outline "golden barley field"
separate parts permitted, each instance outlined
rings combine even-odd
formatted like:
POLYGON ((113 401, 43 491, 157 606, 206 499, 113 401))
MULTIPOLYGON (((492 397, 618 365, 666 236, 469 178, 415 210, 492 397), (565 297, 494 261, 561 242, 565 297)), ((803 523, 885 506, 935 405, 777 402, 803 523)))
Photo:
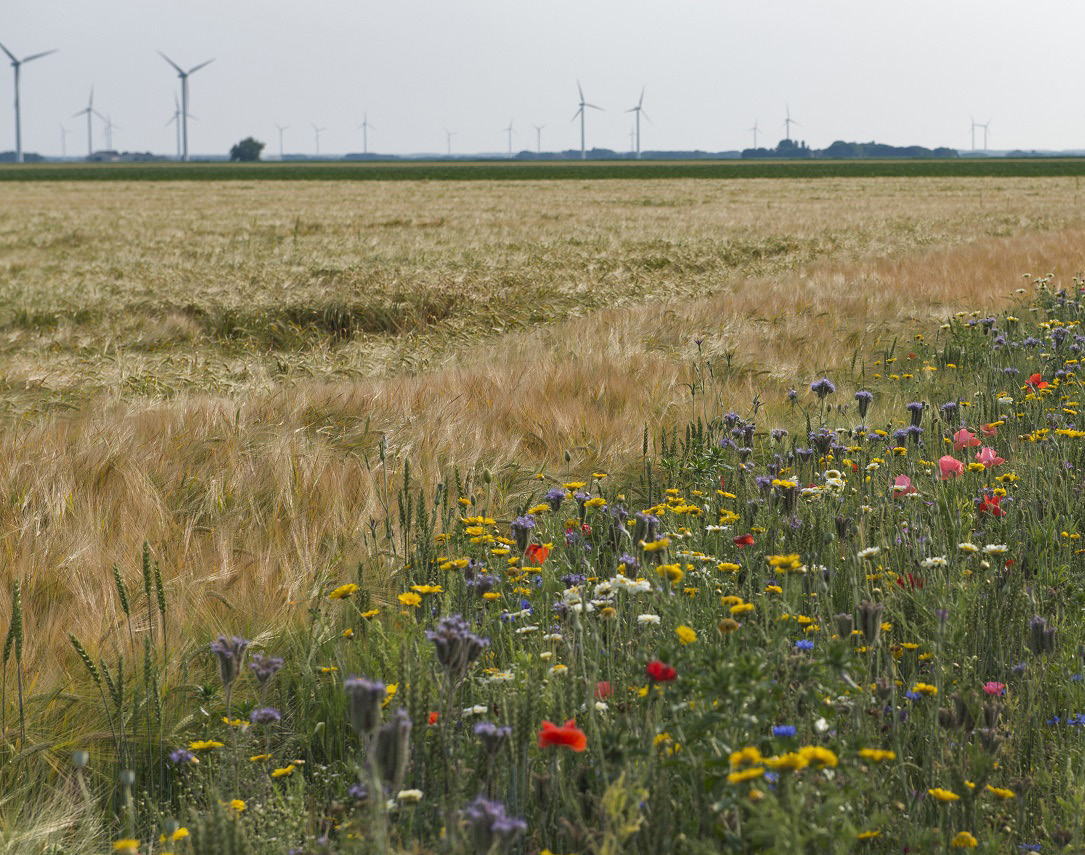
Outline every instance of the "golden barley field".
MULTIPOLYGON (((252 637, 280 630, 322 587, 363 563, 379 600, 383 581, 400 569, 394 543, 377 535, 393 506, 406 461, 428 494, 456 468, 478 490, 483 466, 494 474, 490 488, 511 507, 540 473, 628 466, 641 454, 642 435, 706 407, 779 407, 786 390, 822 375, 853 376, 904 329, 937 329, 947 314, 1004 306, 1027 273, 1068 281, 1085 270, 1085 201, 1076 178, 880 178, 722 181, 73 183, 5 184, 0 205, 0 549, 4 578, 23 581, 28 662, 37 691, 63 684, 74 663, 65 635, 75 631, 92 649, 127 642, 111 574, 114 563, 134 583, 144 539, 163 568, 177 643, 226 628, 252 637), (690 395, 705 377, 709 401, 690 395)), ((9 610, 9 585, 3 586, 0 616, 9 610)))

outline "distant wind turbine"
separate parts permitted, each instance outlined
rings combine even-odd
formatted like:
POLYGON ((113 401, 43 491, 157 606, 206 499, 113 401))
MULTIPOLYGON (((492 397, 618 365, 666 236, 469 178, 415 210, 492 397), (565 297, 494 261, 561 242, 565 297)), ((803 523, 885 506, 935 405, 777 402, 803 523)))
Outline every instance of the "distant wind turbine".
MULTIPOLYGON (((642 87, 642 91, 637 105, 625 112, 634 112, 636 120, 636 143, 635 150, 636 158, 640 160, 641 153, 640 117, 643 111, 643 101, 646 88, 642 87)), ((650 123, 651 120, 645 112, 644 116, 650 123)))
POLYGON ((586 159, 585 132, 585 108, 590 108, 602 111, 604 109, 585 101, 583 91, 579 80, 577 80, 578 91, 580 99, 577 112, 574 115, 571 121, 575 121, 578 115, 580 119, 581 141, 581 159, 586 159))
MULTIPOLYGON (((182 123, 181 118, 181 109, 180 104, 175 93, 174 97, 175 105, 175 110, 172 117, 167 121, 166 126, 170 124, 175 124, 177 153, 177 158, 180 159, 182 155, 182 150, 181 127, 182 123)), ((188 118, 197 118, 189 114, 188 118)))
POLYGON ((324 127, 318 127, 314 122, 312 125, 315 134, 316 150, 316 155, 319 156, 320 152, 320 134, 324 131, 328 129, 324 127))
POLYGON ((283 126, 275 124, 276 129, 277 127, 279 138, 280 160, 284 160, 283 147, 283 134, 285 130, 289 128, 289 126, 283 126))
POLYGON ((75 113, 72 117, 74 118, 85 114, 87 118, 87 131, 88 157, 93 154, 92 123, 94 115, 101 116, 93 107, 93 97, 94 91, 92 85, 87 107, 75 113))
POLYGON ((22 64, 57 52, 55 49, 27 56, 20 60, 15 57, 4 45, 0 43, 0 47, 10 60, 14 71, 14 99, 15 121, 16 153, 16 162, 24 163, 21 139, 20 85, 20 68, 22 64))
POLYGON ((450 158, 452 154, 451 143, 452 138, 456 133, 452 131, 445 128, 447 147, 447 154, 450 158))
POLYGON ((975 130, 978 124, 975 122, 974 115, 970 116, 971 126, 971 151, 974 152, 976 151, 975 138, 975 130))
POLYGON ((510 119, 510 123, 504 130, 508 136, 508 156, 511 160, 512 156, 512 139, 514 131, 513 130, 513 121, 514 120, 510 119))
POLYGON ((753 148, 757 150, 758 137, 759 129, 758 125, 758 121, 756 118, 755 121, 754 126, 747 130, 753 133, 753 148))
POLYGON ((67 134, 74 132, 69 129, 67 129, 61 124, 59 128, 61 134, 62 150, 62 158, 66 158, 66 140, 67 134))
POLYGON ((104 119, 105 123, 104 132, 106 143, 106 150, 113 151, 113 146, 112 131, 115 129, 122 129, 111 121, 111 116, 107 115, 104 119))
POLYGON ((801 125, 790 117, 789 105, 785 105, 786 111, 786 116, 784 124, 785 128, 785 138, 790 142, 790 125, 801 125))
POLYGON ((183 144, 181 159, 187 162, 189 158, 187 129, 188 107, 188 77, 197 71, 210 64, 214 59, 208 60, 185 71, 171 59, 160 50, 159 55, 176 70, 181 81, 181 120, 183 144))
POLYGON ((987 153, 988 147, 988 138, 989 126, 991 119, 989 118, 986 123, 976 123, 976 127, 983 127, 983 151, 987 153))
POLYGON ((547 125, 533 125, 537 133, 537 153, 541 153, 541 132, 547 125))
POLYGON ((358 127, 363 130, 363 154, 368 154, 368 139, 367 141, 368 128, 377 129, 369 123, 366 112, 364 115, 363 122, 358 127))

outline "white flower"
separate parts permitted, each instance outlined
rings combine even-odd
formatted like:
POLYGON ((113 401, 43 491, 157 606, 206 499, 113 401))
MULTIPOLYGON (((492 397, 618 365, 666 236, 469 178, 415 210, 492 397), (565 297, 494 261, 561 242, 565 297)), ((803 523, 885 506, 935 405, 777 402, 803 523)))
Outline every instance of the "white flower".
POLYGON ((989 544, 983 547, 983 552, 988 555, 1002 555, 1008 552, 1009 547, 1005 544, 989 544))
POLYGON ((401 790, 397 795, 398 800, 403 803, 417 803, 422 799, 423 795, 422 791, 417 789, 411 789, 407 790, 401 790))
POLYGON ((556 664, 549 669, 550 675, 557 676, 565 674, 568 670, 568 666, 561 664, 556 664))
POLYGON ((515 632, 517 634, 522 635, 534 632, 538 630, 540 626, 534 625, 526 625, 516 629, 515 632))
POLYGON ((489 675, 489 682, 494 683, 510 682, 514 680, 514 675, 512 671, 499 671, 489 675))
POLYGON ((595 709, 600 712, 606 712, 609 710, 609 706, 606 702, 602 701, 595 701, 595 709))
POLYGON ((594 592, 594 597, 597 599, 608 595, 612 593, 613 586, 610 581, 603 581, 596 585, 594 592))
POLYGON ((877 555, 880 551, 880 547, 876 546, 872 546, 864 549, 857 553, 857 559, 863 560, 871 558, 877 555))
POLYGON ((627 589, 630 594, 651 592, 652 588, 651 584, 648 580, 641 578, 632 583, 627 589))
POLYGON ((541 637, 545 641, 549 641, 553 642, 558 641, 563 641, 563 636, 559 633, 549 633, 541 637))
POLYGON ((958 544, 958 548, 962 551, 969 554, 974 554, 978 552, 979 548, 974 544, 970 542, 963 542, 958 544))
POLYGON ((711 524, 706 526, 705 530, 710 533, 721 532, 729 531, 731 527, 726 525, 717 525, 711 524))
POLYGON ((819 733, 824 733, 830 729, 830 725, 824 717, 819 717, 814 723, 815 730, 819 733))
POLYGON ((943 556, 936 556, 925 559, 921 562, 921 566, 926 569, 930 569, 936 567, 945 567, 948 563, 947 558, 943 556))
POLYGON ((869 463, 866 467, 866 471, 874 471, 880 468, 880 463, 876 461, 869 463))
POLYGON ((846 485, 845 481, 840 478, 830 478, 825 478, 825 485, 838 491, 843 489, 846 485))
POLYGON ((800 492, 801 496, 810 496, 819 495, 823 492, 825 488, 818 486, 809 486, 811 487, 802 488, 800 492))
POLYGON ((656 614, 646 613, 638 616, 637 619, 638 624, 642 626, 647 625, 659 625, 661 620, 660 616, 656 614))
POLYGON ((463 709, 462 713, 464 716, 481 715, 486 713, 488 708, 483 705, 477 705, 463 709))

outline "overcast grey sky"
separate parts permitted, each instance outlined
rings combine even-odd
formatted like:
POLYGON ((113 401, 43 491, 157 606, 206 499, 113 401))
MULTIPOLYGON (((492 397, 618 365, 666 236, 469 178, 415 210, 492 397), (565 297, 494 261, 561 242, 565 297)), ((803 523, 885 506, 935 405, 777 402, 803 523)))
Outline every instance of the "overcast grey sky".
MULTIPOLYGON (((24 150, 60 154, 60 124, 76 132, 68 136, 68 153, 86 154, 86 120, 71 118, 95 88, 95 107, 115 122, 114 148, 172 153, 176 142, 169 120, 179 80, 155 50, 161 49, 186 68, 213 57, 215 62, 191 77, 190 151, 219 154, 250 133, 268 143, 268 155, 279 151, 275 123, 285 124, 286 153, 314 152, 313 122, 323 126, 322 153, 360 152, 362 113, 369 111, 371 152, 443 152, 446 127, 454 131, 453 152, 500 152, 506 149, 505 125, 514 120, 514 149, 535 148, 534 124, 544 124, 543 149, 579 148, 576 79, 581 79, 587 99, 607 110, 588 114, 587 145, 628 150, 632 115, 625 113, 646 86, 643 148, 720 150, 749 147, 755 118, 770 145, 782 137, 785 103, 800 124, 793 134, 820 148, 836 139, 968 148, 970 114, 990 124, 990 148, 1085 148, 1085 110, 1080 40, 1085 30, 1085 4, 1074 0, 913 0, 907 3, 882 0, 534 0, 43 0, 1 0, 0 41, 19 57, 55 47, 61 52, 22 67, 24 150)), ((0 65, 0 151, 14 148, 11 69, 0 65)), ((95 148, 105 147, 97 123, 95 148)))

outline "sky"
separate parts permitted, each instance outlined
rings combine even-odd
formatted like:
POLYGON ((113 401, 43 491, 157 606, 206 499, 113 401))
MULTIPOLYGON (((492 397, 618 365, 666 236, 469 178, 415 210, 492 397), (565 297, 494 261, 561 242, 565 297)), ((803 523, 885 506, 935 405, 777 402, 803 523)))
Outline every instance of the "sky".
MULTIPOLYGON (((174 154, 177 138, 170 124, 180 80, 156 51, 162 50, 184 68, 215 58, 190 78, 189 148, 193 155, 225 153, 247 135, 269 143, 264 156, 278 156, 280 123, 286 153, 313 154, 318 124, 323 155, 362 151, 362 117, 370 120, 369 151, 394 154, 443 152, 451 129, 453 154, 506 152, 511 118, 514 150, 535 149, 540 124, 544 151, 580 148, 577 79, 589 101, 605 109, 587 112, 587 146, 629 151, 634 107, 644 87, 642 149, 726 151, 751 146, 755 120, 762 146, 782 139, 785 108, 798 123, 792 135, 819 149, 837 139, 970 148, 970 121, 989 122, 990 149, 1085 149, 1085 99, 1081 98, 1080 34, 1085 30, 1085 4, 1066 0, 911 0, 666 0, 455 0, 1 0, 0 41, 18 57, 54 48, 60 52, 22 66, 23 150, 59 156, 64 126, 68 155, 87 153, 86 120, 71 115, 86 106, 92 85, 95 108, 112 119, 114 149, 174 154)), ((0 150, 14 149, 13 73, 0 65, 0 150)), ((94 121, 94 149, 105 148, 101 121, 94 121)))

